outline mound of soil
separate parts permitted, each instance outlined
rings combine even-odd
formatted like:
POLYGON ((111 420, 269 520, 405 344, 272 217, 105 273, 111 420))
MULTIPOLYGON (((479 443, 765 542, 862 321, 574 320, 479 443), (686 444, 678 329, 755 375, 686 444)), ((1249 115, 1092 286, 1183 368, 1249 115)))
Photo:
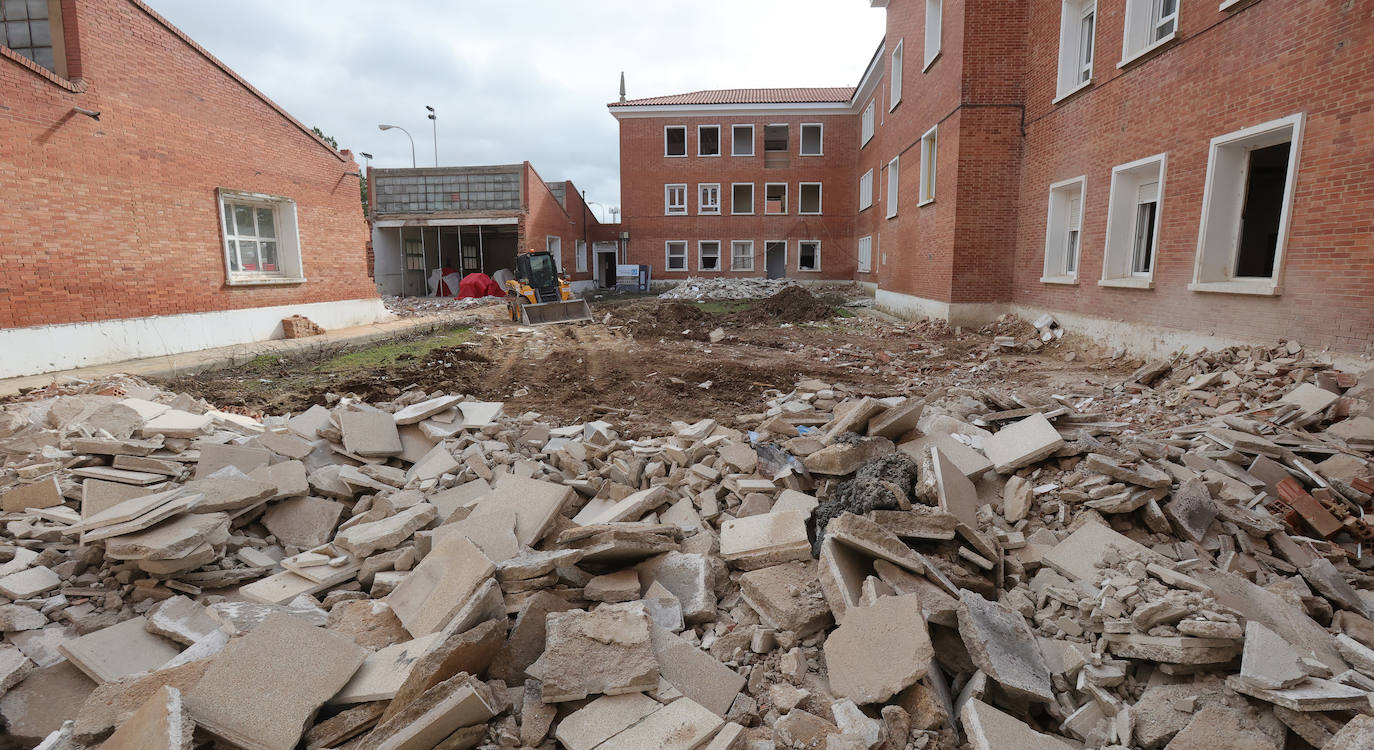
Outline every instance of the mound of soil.
POLYGON ((791 286, 784 289, 751 308, 736 314, 754 320, 762 318, 781 323, 800 323, 829 318, 834 314, 834 304, 816 296, 800 286, 791 286))
POLYGON ((641 339, 652 339, 656 338, 706 340, 710 329, 715 327, 713 316, 694 304, 677 301, 656 301, 646 304, 638 304, 624 311, 621 315, 627 317, 626 324, 632 336, 641 339))

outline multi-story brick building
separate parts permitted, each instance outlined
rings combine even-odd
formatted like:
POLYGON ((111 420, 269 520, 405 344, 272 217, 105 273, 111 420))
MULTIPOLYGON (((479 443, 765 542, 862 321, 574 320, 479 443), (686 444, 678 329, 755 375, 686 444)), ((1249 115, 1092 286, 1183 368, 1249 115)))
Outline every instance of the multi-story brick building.
POLYGON ((5 267, 0 292, 0 378, 280 337, 282 317, 302 313, 328 329, 372 322, 386 313, 365 266, 367 233, 360 200, 358 170, 348 152, 338 152, 139 0, 0 0, 0 260, 5 267))
MULTIPOLYGON (((1070 328, 1149 349, 1286 338, 1348 354, 1374 353, 1374 160, 1374 16, 1359 3, 1285 0, 871 0, 886 11, 886 36, 856 89, 710 92, 612 103, 621 131, 622 201, 631 262, 654 263, 657 278, 731 272, 699 261, 699 243, 776 239, 769 232, 826 233, 820 278, 854 278, 874 286, 880 307, 972 324, 1012 310, 1027 317, 1050 311, 1070 328), (825 211, 810 228, 789 204, 789 221, 776 229, 763 218, 701 212, 698 192, 704 183, 788 181, 824 180, 825 211), (731 157, 728 135, 733 116, 756 127, 824 121, 824 153, 808 177, 799 144, 789 146, 787 167, 769 167, 755 157, 731 157), (699 127, 720 123, 721 157, 701 156, 699 127), (691 259, 685 272, 669 266, 664 242, 686 242, 691 259), (668 156, 682 151, 673 127, 686 127, 686 157, 668 156), (686 185, 686 204, 671 202, 679 185, 686 185)), ((786 275, 804 277, 790 260, 786 275)))

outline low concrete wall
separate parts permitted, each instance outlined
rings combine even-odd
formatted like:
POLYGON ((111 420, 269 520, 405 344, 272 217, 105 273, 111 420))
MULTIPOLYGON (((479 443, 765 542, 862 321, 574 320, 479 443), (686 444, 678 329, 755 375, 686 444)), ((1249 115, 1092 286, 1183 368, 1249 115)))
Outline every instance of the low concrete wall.
POLYGON ((929 318, 945 320, 952 326, 980 326, 1009 311, 1008 306, 1000 303, 950 303, 877 288, 875 292, 875 307, 884 312, 908 319, 929 318))
POLYGON ((392 317, 381 300, 376 298, 305 304, 43 326, 0 330, 0 378, 37 374, 81 367, 262 341, 283 337, 281 320, 292 315, 303 315, 327 330, 375 323, 392 317))

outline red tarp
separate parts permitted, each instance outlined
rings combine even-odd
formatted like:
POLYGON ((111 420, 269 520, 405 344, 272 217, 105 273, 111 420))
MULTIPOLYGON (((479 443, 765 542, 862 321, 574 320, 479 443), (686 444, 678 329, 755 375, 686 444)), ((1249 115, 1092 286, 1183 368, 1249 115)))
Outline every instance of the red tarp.
POLYGON ((505 291, 493 280, 488 276, 479 272, 474 272, 463 277, 459 284, 458 298, 474 298, 490 296, 505 297, 505 291))

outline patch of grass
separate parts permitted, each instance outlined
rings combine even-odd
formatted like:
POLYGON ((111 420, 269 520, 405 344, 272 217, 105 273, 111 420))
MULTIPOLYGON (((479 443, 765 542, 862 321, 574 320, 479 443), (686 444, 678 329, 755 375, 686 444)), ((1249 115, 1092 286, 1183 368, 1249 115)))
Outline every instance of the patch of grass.
POLYGON ((312 368, 316 372, 338 373, 386 366, 400 362, 423 359, 430 352, 439 348, 457 346, 469 338, 469 327, 460 327, 407 341, 382 344, 340 354, 312 368))
POLYGON ((697 306, 704 312, 714 314, 729 314, 738 312, 749 309, 758 303, 758 300, 719 300, 715 301, 697 302, 697 306))
POLYGON ((844 318, 850 318, 857 317, 855 313, 848 309, 843 307, 834 307, 834 313, 838 316, 844 318))
POLYGON ((244 364, 243 367, 253 370, 264 370, 271 369, 280 364, 283 358, 281 354, 260 354, 244 364))

